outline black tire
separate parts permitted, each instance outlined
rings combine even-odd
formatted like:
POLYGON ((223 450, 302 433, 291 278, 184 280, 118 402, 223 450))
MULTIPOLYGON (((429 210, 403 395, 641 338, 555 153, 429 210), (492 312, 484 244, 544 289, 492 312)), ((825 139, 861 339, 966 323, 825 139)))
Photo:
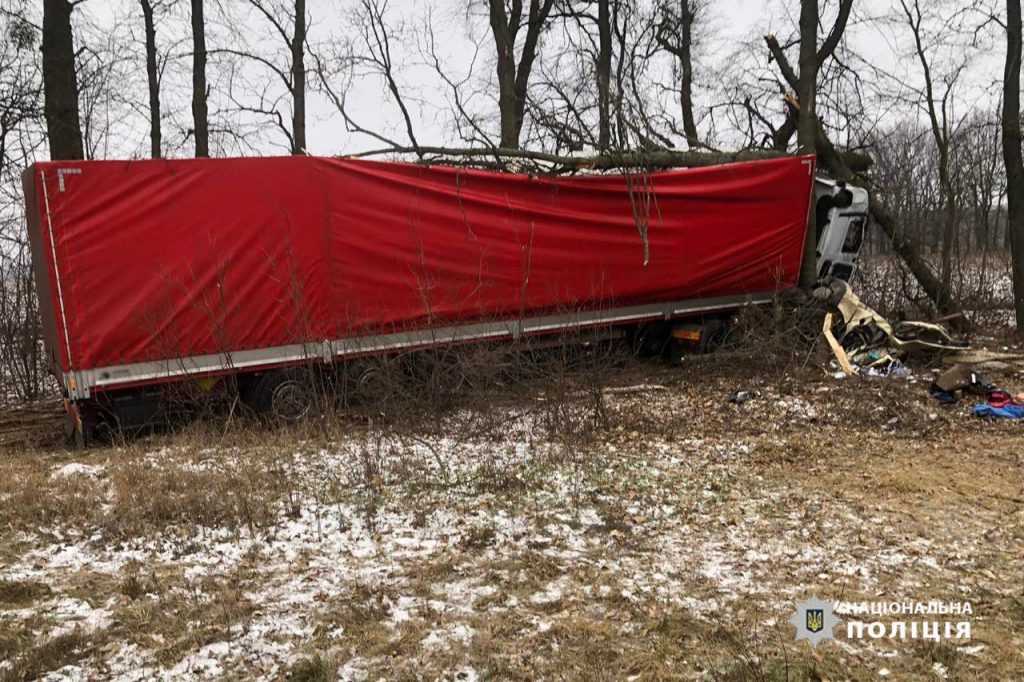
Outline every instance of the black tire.
POLYGON ((278 422, 294 423, 306 417, 311 413, 314 404, 313 385, 308 371, 300 369, 281 369, 268 371, 257 378, 247 392, 246 401, 257 414, 278 422))
POLYGON ((358 404, 381 405, 394 395, 396 390, 397 368, 385 360, 358 365, 352 373, 353 379, 353 396, 358 404))

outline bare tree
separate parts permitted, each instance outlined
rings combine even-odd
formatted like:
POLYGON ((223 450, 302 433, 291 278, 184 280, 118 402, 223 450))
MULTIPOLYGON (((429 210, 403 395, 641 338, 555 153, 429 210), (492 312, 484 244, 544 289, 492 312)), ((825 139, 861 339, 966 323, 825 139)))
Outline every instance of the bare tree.
POLYGON ((3 378, 0 403, 10 398, 33 399, 43 391, 47 377, 45 359, 42 351, 35 285, 31 269, 31 254, 26 234, 22 191, 20 185, 20 171, 45 151, 46 132, 39 46, 39 28, 28 16, 4 13, 0 19, 0 163, 0 374, 3 378))
POLYGON ((623 0, 596 3, 583 0, 577 3, 562 5, 551 23, 560 29, 562 49, 539 62, 527 102, 531 136, 527 142, 546 149, 578 151, 590 145, 605 153, 618 154, 620 150, 664 151, 675 147, 674 137, 685 137, 677 125, 678 115, 664 95, 678 91, 674 84, 664 85, 661 78, 664 64, 658 60, 663 51, 656 41, 656 9, 623 0))
POLYGON ((192 110, 193 126, 192 130, 195 140, 195 157, 209 157, 209 132, 206 73, 207 55, 203 0, 191 0, 191 23, 193 47, 192 54, 193 58, 192 73, 192 110))
MULTIPOLYGON (((817 73, 821 64, 817 58, 817 46, 819 11, 817 0, 801 0, 800 6, 799 29, 800 38, 799 47, 799 73, 796 89, 799 102, 799 112, 797 130, 797 140, 798 152, 804 154, 814 153, 815 141, 817 73)), ((813 282, 805 282, 808 257, 807 248, 813 249, 813 245, 805 243, 804 267, 801 272, 801 284, 808 288, 813 282)), ((812 233, 809 225, 808 234, 812 233)))
MULTIPOLYGON (((903 260, 925 293, 942 315, 952 315, 958 312, 956 306, 928 263, 921 256, 919 247, 915 239, 909 234, 888 205, 876 191, 870 197, 870 210, 877 223, 889 239, 893 249, 903 260)), ((864 184, 864 180, 857 177, 842 155, 836 148, 816 116, 816 128, 815 147, 819 160, 836 178, 847 182, 864 184)), ((783 50, 774 36, 767 36, 766 41, 780 72, 791 87, 796 88, 799 81, 783 50)), ((954 324, 962 325, 965 321, 957 319, 954 324)))
POLYGON ((273 94, 281 90, 261 84, 238 83, 242 93, 228 92, 238 109, 244 113, 269 118, 271 122, 287 139, 289 151, 293 154, 306 154, 306 98, 307 76, 305 63, 307 36, 306 0, 246 0, 245 4, 253 9, 269 26, 274 39, 284 50, 284 57, 266 54, 254 46, 245 49, 226 47, 209 50, 210 54, 232 55, 264 70, 269 79, 283 86, 283 96, 273 94), (251 101, 255 93, 257 101, 254 105, 251 101))
POLYGON ((527 13, 524 17, 523 0, 489 0, 489 22, 495 45, 496 69, 499 92, 500 135, 500 147, 514 149, 519 148, 527 99, 527 93, 531 72, 537 56, 540 36, 548 22, 555 0, 528 0, 527 13), (517 37, 524 26, 526 30, 517 64, 516 57, 517 37))
POLYGON ((43 61, 43 78, 45 97, 45 114, 51 159, 82 159, 84 155, 79 115, 74 42, 71 23, 72 3, 67 0, 44 0, 43 7, 42 45, 43 61))
MULTIPOLYGON (((956 192, 950 166, 951 110, 952 104, 951 100, 956 84, 965 64, 961 59, 942 79, 944 89, 941 95, 937 89, 930 57, 925 48, 924 23, 925 19, 919 0, 899 0, 900 8, 913 38, 915 56, 921 68, 924 85, 922 96, 923 102, 938 155, 937 159, 941 196, 943 200, 943 215, 941 235, 940 276, 941 284, 948 292, 951 286, 953 249, 958 225, 956 192)), ((950 28, 948 21, 942 21, 942 31, 950 28)))
POLYGON ((991 299, 995 291, 990 282, 996 273, 992 267, 994 251, 1000 247, 1002 234, 998 228, 1005 214, 1006 178, 1002 156, 999 111, 978 108, 973 111, 958 128, 951 141, 951 165, 955 169, 952 174, 956 182, 960 243, 970 256, 980 256, 977 269, 971 272, 963 267, 966 258, 957 258, 960 296, 967 292, 967 283, 975 288, 971 293, 976 300, 991 299))
POLYGON ((1015 319, 1018 330, 1024 329, 1024 161, 1021 149, 1022 138, 1020 116, 1020 77, 1022 53, 1022 25, 1020 0, 1007 0, 1006 38, 1007 42, 1003 84, 1003 103, 1001 121, 1003 158, 1007 176, 1008 231, 1012 257, 1012 269, 1015 319))
POLYGON ((598 9, 597 24, 599 40, 599 46, 595 72, 597 83, 599 122, 598 149, 604 151, 609 148, 611 141, 611 117, 612 99, 611 95, 612 42, 612 17, 611 0, 598 0, 598 9))
POLYGON ((295 0, 292 40, 289 46, 291 51, 292 61, 291 77, 293 102, 293 153, 305 153, 306 145, 306 73, 304 61, 304 53, 307 29, 305 0, 295 0))
POLYGON ((42 86, 38 65, 34 60, 27 59, 25 55, 34 53, 38 40, 36 30, 28 21, 18 17, 12 17, 5 28, 0 56, 0 180, 7 173, 11 163, 8 154, 10 140, 28 124, 38 121, 42 116, 41 102, 42 86))
POLYGON ((703 0, 677 0, 674 4, 667 1, 660 7, 660 20, 656 34, 658 44, 675 57, 679 74, 679 90, 680 106, 683 123, 683 129, 688 145, 692 148, 700 144, 693 109, 693 67, 694 27, 705 8, 703 0))
POLYGON ((150 133, 151 149, 150 153, 152 158, 160 158, 162 154, 162 144, 160 98, 160 84, 154 15, 154 0, 139 0, 143 15, 144 24, 146 65, 149 105, 150 133))

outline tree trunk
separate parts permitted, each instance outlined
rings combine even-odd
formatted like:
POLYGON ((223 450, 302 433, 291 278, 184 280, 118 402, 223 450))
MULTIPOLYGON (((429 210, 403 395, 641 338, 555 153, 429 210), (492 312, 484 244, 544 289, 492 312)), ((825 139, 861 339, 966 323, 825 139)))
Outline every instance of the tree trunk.
POLYGON ((507 149, 519 149, 520 137, 524 121, 529 79, 536 56, 541 32, 548 19, 554 0, 530 0, 526 22, 526 34, 523 40, 519 62, 515 60, 516 39, 523 22, 522 2, 514 2, 512 17, 506 14, 504 0, 489 0, 489 19, 496 50, 496 70, 499 89, 500 147, 507 149))
POLYGON ((598 147, 599 151, 605 151, 609 149, 611 140, 611 93, 610 89, 612 56, 612 36, 610 4, 611 0, 598 0, 598 18, 599 50, 595 67, 597 79, 599 119, 599 128, 598 147))
MULTIPOLYGON (((448 157, 487 159, 524 159, 556 166, 556 172, 583 170, 643 169, 650 170, 690 167, 695 168, 734 163, 783 158, 789 154, 763 149, 748 149, 735 152, 662 150, 611 152, 588 157, 578 156, 564 156, 556 154, 515 149, 496 149, 488 147, 460 148, 425 146, 393 147, 355 153, 342 158, 360 158, 399 153, 415 153, 443 158, 448 157)), ((868 170, 873 162, 871 158, 859 153, 840 152, 832 151, 850 174, 868 170)), ((426 163, 436 163, 438 159, 428 159, 426 163)))
POLYGON ((145 33, 145 48, 150 114, 151 158, 161 158, 162 150, 161 119, 156 41, 156 35, 153 10, 151 0, 139 0, 143 14, 145 33))
MULTIPOLYGON (((817 0, 801 0, 800 29, 799 74, 798 89, 799 111, 797 129, 798 152, 802 154, 814 153, 817 123, 815 100, 818 65, 817 52, 818 11, 817 0)), ((817 255, 816 228, 813 218, 815 211, 812 205, 807 222, 799 281, 801 287, 808 290, 814 287, 817 279, 817 255)))
POLYGON ((681 74, 680 99, 683 121, 683 129, 689 148, 694 149, 698 144, 698 135, 693 112, 692 93, 693 70, 692 65, 692 30, 695 19, 694 5, 695 0, 680 0, 680 29, 681 33, 680 42, 681 51, 679 55, 681 74))
POLYGON ((191 21, 193 41, 192 105, 193 123, 193 128, 195 140, 195 157, 209 157, 208 115, 205 71, 207 55, 205 36, 205 27, 203 15, 203 0, 191 0, 191 21))
POLYGON ((44 96, 44 110, 51 159, 83 159, 84 155, 79 113, 74 44, 71 22, 72 4, 67 0, 44 0, 43 9, 42 51, 44 96))
POLYGON ((533 64, 536 58, 541 32, 548 19, 554 0, 530 0, 527 24, 527 30, 519 60, 515 70, 515 124, 516 146, 518 147, 519 139, 525 118, 525 110, 528 94, 528 86, 533 64))
POLYGON ((1007 47, 1004 71, 1003 106, 1001 120, 1003 157, 1007 176, 1007 229, 1011 252, 1015 318, 1018 332, 1024 329, 1024 161, 1021 149, 1022 139, 1020 117, 1020 78, 1022 51, 1022 25, 1020 0, 1007 0, 1007 47))
POLYGON ((519 147, 519 130, 516 125, 516 72, 514 56, 514 35, 510 29, 504 5, 504 0, 489 0, 490 14, 490 22, 496 50, 496 69, 499 91, 500 143, 501 148, 515 149, 519 147))
MULTIPOLYGON (((905 262, 924 292, 934 302, 941 315, 951 315, 958 312, 929 266, 920 256, 913 240, 904 234, 902 226, 889 209, 876 194, 872 193, 870 200, 870 211, 889 239, 896 252, 905 262)), ((856 183, 854 172, 828 138, 816 116, 815 146, 820 163, 827 167, 837 179, 856 183)), ((798 79, 774 35, 766 35, 766 43, 784 78, 793 87, 798 86, 798 79)), ((845 25, 852 0, 844 0, 840 7, 840 18, 819 54, 819 64, 823 54, 827 55, 839 39, 841 26, 845 25)), ((951 320, 951 324, 960 329, 967 327, 967 321, 961 317, 951 320)))
POLYGON ((941 234, 940 265, 940 279, 947 292, 952 292, 952 277, 953 253, 956 240, 958 223, 957 218, 955 190, 950 186, 947 190, 944 186, 944 207, 941 234))
POLYGON ((306 116, 305 112, 306 78, 304 63, 304 49, 306 33, 305 0, 295 0, 295 15, 294 32, 291 45, 292 67, 293 123, 293 154, 304 154, 306 149, 306 116))

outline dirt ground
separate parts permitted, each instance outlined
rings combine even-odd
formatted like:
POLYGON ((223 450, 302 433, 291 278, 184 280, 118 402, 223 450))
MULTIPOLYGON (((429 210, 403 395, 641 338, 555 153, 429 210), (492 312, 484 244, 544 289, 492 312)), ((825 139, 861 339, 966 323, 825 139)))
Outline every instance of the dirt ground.
MULTIPOLYGON (((0 482, 0 675, 7 679, 549 679, 861 680, 872 679, 1024 679, 1024 434, 1019 423, 981 420, 970 413, 971 399, 943 407, 927 395, 933 370, 916 364, 910 378, 836 378, 820 348, 778 359, 750 348, 685 359, 678 367, 651 361, 606 369, 599 381, 579 367, 512 397, 498 386, 415 424, 400 421, 386 408, 332 416, 290 430, 213 417, 175 430, 77 453, 59 444, 60 414, 51 405, 8 411, 0 425, 3 476, 0 482), (817 647, 796 639, 789 621, 798 601, 814 596, 841 602, 971 602, 971 639, 847 639, 845 623, 817 647), (727 401, 740 388, 758 393, 740 405, 727 401)), ((1024 389, 1024 375, 997 365, 985 377, 1012 392, 1024 389)))

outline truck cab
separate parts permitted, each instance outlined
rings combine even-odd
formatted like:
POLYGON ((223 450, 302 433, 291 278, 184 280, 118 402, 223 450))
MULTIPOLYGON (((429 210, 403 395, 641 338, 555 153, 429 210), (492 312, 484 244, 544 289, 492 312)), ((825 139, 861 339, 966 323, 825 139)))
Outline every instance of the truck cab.
POLYGON ((862 188, 850 186, 844 182, 817 176, 814 185, 814 203, 813 207, 817 241, 816 252, 819 279, 829 277, 850 281, 856 270, 858 256, 867 230, 869 205, 868 193, 862 188))

